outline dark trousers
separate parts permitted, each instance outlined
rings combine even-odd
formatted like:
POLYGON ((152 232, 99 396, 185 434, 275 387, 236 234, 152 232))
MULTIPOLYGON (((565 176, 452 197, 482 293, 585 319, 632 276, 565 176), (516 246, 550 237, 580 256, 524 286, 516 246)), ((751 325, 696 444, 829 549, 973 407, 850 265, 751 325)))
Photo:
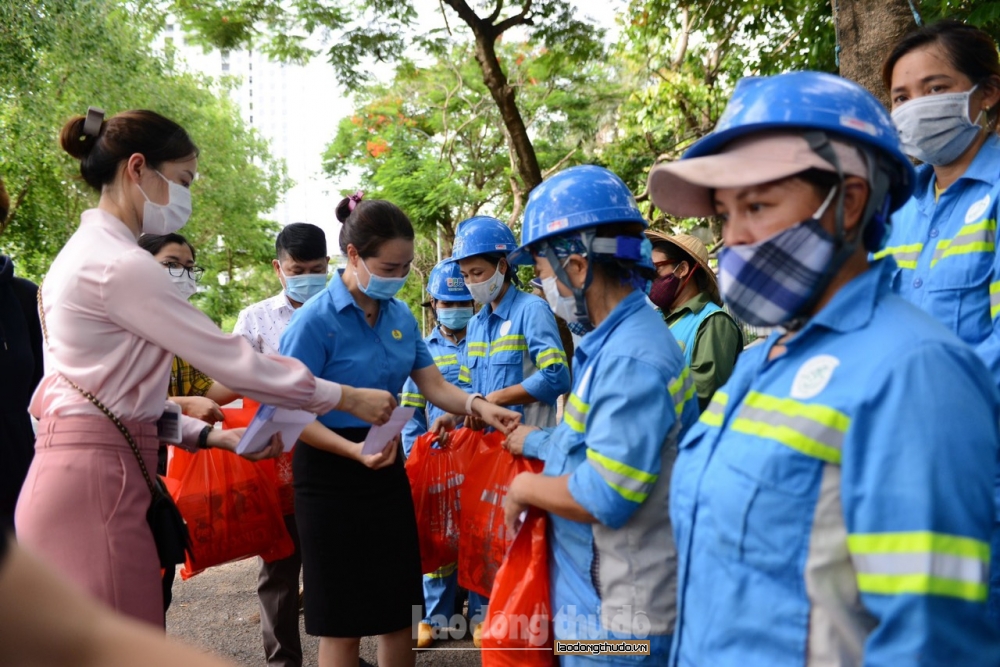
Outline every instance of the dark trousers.
POLYGON ((303 658, 299 628, 299 581, 301 566, 300 545, 294 515, 286 515, 284 519, 295 546, 295 553, 288 558, 270 563, 261 561, 258 584, 258 593, 263 644, 268 667, 301 667, 303 658))

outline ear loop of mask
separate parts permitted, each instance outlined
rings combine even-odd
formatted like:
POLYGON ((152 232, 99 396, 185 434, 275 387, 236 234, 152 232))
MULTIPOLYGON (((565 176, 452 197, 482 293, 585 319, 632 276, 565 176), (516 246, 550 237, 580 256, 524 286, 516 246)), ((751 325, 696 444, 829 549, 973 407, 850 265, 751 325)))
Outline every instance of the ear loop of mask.
POLYGON ((577 318, 589 322, 589 315, 584 295, 591 284, 593 279, 592 267, 589 258, 592 242, 596 233, 592 230, 580 232, 580 236, 585 249, 584 256, 588 259, 587 266, 587 272, 583 287, 579 288, 574 287, 562 263, 558 259, 555 247, 548 239, 544 243, 545 255, 549 260, 558 280, 570 289, 574 297, 577 318))

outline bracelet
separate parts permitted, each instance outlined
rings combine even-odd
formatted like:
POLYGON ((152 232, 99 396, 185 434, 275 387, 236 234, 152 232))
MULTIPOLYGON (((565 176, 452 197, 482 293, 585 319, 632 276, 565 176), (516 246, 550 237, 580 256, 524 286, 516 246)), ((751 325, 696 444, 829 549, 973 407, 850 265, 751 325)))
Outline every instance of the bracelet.
POLYGON ((205 426, 201 431, 199 435, 197 445, 198 449, 205 449, 209 448, 208 442, 208 438, 214 428, 211 426, 205 426))
POLYGON ((465 407, 465 411, 467 415, 471 416, 475 416, 472 410, 472 404, 476 398, 480 398, 486 400, 484 396, 480 393, 472 393, 467 399, 465 407))

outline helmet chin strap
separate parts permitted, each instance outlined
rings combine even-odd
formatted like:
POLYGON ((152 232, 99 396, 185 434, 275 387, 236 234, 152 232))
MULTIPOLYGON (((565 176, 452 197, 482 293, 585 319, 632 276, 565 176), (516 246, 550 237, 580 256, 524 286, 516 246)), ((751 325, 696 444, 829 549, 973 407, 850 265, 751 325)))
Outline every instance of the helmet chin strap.
POLYGON ((586 230, 579 233, 584 246, 584 253, 587 259, 587 272, 583 287, 575 287, 569 277, 562 264, 558 259, 555 246, 549 240, 544 241, 545 254, 550 262, 557 279, 570 289, 574 298, 577 317, 589 322, 589 314, 585 299, 585 293, 592 283, 593 277, 592 263, 590 259, 592 242, 596 234, 594 230, 586 230))
POLYGON ((868 151, 862 151, 869 165, 871 175, 869 181, 870 193, 853 239, 848 239, 845 226, 845 176, 840 162, 826 132, 814 131, 803 135, 814 152, 835 167, 839 181, 835 211, 835 254, 812 296, 795 317, 782 325, 791 332, 800 329, 809 318, 808 314, 820 299, 833 278, 856 250, 859 244, 864 242, 866 229, 870 222, 878 216, 886 217, 888 206, 887 194, 891 180, 884 162, 876 158, 868 151))

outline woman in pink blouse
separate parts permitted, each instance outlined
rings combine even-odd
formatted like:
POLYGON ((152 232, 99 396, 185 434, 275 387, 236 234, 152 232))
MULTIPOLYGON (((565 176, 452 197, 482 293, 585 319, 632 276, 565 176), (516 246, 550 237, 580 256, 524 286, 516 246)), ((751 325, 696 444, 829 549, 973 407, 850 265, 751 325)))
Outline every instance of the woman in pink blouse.
MULTIPOLYGON (((152 498, 135 457, 116 426, 68 381, 95 395, 132 432, 149 470, 155 470, 158 441, 155 421, 163 414, 171 360, 175 353, 235 391, 261 402, 323 414, 335 409, 346 410, 368 422, 385 423, 396 403, 388 392, 351 387, 315 378, 301 362, 290 358, 257 354, 242 337, 223 334, 208 317, 187 302, 152 256, 136 244, 141 233, 166 234, 184 226, 192 210, 189 187, 197 172, 198 150, 182 127, 151 111, 127 111, 103 121, 103 112, 92 109, 88 116, 71 119, 62 130, 61 143, 66 152, 80 161, 83 180, 101 193, 98 208, 83 212, 81 225, 55 259, 42 287, 44 321, 47 326, 46 374, 33 397, 30 411, 40 420, 35 457, 19 498, 15 521, 20 542, 98 598, 123 613, 160 626, 164 623, 159 560, 145 516, 152 498)), ((238 436, 186 417, 182 419, 182 446, 234 448, 238 436)))

